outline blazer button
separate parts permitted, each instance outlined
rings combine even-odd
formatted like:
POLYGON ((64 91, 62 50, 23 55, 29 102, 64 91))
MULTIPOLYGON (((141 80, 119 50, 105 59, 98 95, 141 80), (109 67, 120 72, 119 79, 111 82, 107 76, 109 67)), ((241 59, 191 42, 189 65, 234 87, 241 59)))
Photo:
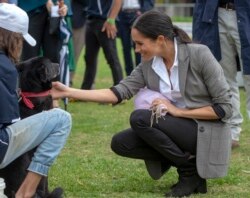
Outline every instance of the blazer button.
POLYGON ((199 129, 200 132, 204 132, 205 130, 205 129, 202 125, 199 129))

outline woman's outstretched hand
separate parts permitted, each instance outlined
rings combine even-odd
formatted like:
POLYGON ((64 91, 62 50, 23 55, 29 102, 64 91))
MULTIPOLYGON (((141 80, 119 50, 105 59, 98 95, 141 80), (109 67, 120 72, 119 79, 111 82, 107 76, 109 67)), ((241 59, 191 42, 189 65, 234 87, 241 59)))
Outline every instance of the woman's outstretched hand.
POLYGON ((52 86, 51 93, 53 99, 65 98, 68 97, 68 93, 70 88, 67 86, 58 81, 54 82, 52 82, 52 86))

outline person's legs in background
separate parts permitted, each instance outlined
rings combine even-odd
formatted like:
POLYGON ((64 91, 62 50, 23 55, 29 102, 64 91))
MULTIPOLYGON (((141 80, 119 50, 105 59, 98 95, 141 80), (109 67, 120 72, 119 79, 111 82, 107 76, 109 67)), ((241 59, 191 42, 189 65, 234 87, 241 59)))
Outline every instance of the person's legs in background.
MULTIPOLYGON (((60 32, 59 28, 58 31, 54 34, 50 34, 49 31, 49 23, 48 19, 47 22, 44 27, 44 31, 42 43, 42 55, 50 59, 53 63, 57 63, 60 64, 60 51, 62 48, 62 40, 60 37, 60 32)), ((59 100, 57 99, 53 99, 53 107, 59 107, 59 100)), ((58 81, 60 80, 60 75, 59 75, 53 80, 58 81)))
POLYGON ((234 41, 234 46, 235 44, 237 52, 239 59, 240 67, 242 75, 244 87, 246 94, 246 103, 248 119, 250 119, 250 75, 244 75, 243 72, 243 63, 241 57, 241 43, 238 29, 236 15, 233 17, 235 17, 234 22, 235 20, 235 24, 231 24, 230 29, 231 30, 230 33, 234 41))
POLYGON ((132 47, 131 32, 131 25, 136 16, 134 13, 128 13, 124 11, 121 11, 119 15, 118 27, 119 31, 119 35, 121 39, 123 51, 123 55, 125 66, 126 76, 130 75, 130 74, 134 68, 134 63, 131 51, 132 47))
MULTIPOLYGON (((63 41, 62 40, 60 37, 60 33, 58 29, 58 32, 54 34, 50 34, 49 31, 49 23, 46 23, 46 25, 44 31, 42 43, 42 47, 43 55, 48 58, 54 63, 56 63, 60 64, 60 49, 61 51, 63 41)), ((59 80, 59 75, 58 78, 59 80)))
POLYGON ((76 0, 72 0, 71 2, 71 6, 73 14, 71 17, 72 31, 73 48, 74 54, 74 64, 72 68, 70 68, 70 85, 72 86, 73 84, 74 76, 78 61, 80 55, 82 50, 85 45, 85 41, 86 25, 85 26, 86 18, 86 11, 88 3, 88 1, 86 0, 82 0, 80 1, 76 0))
POLYGON ((238 57, 239 57, 240 67, 242 75, 242 76, 244 87, 246 94, 246 107, 248 119, 250 119, 250 75, 244 75, 243 72, 243 67, 242 69, 243 63, 241 57, 240 59, 241 55, 241 44, 239 36, 239 34, 237 26, 234 28, 236 29, 234 33, 232 31, 232 36, 234 39, 236 46, 238 57))
POLYGON ((232 95, 232 101, 233 115, 231 119, 232 145, 233 148, 239 146, 239 139, 241 130, 241 126, 243 119, 240 110, 240 99, 238 83, 236 78, 237 74, 237 65, 236 58, 237 54, 240 58, 241 53, 239 55, 240 49, 237 53, 237 44, 239 49, 240 43, 238 31, 236 15, 235 11, 232 11, 221 8, 219 8, 218 15, 219 30, 220 36, 220 41, 222 58, 220 62, 224 72, 227 81, 231 89, 232 95))
POLYGON ((98 28, 97 24, 93 22, 87 21, 86 26, 85 53, 84 57, 85 61, 85 70, 83 80, 81 87, 81 89, 93 89, 94 83, 95 78, 97 69, 97 59, 100 46, 98 39, 96 35, 96 31, 102 31, 96 28, 98 28))
POLYGON ((247 111, 248 119, 250 119, 250 75, 243 75, 244 89, 245 87, 246 95, 246 101, 247 111))
MULTIPOLYGON (((78 28, 74 28, 72 29, 73 33, 73 38, 74 54, 74 58, 75 66, 77 66, 79 58, 84 46, 85 46, 85 39, 86 27, 84 24, 82 27, 78 28)), ((74 76, 76 68, 73 69, 75 70, 70 71, 70 83, 72 87, 74 76)))
POLYGON ((107 37, 107 34, 108 33, 99 31, 98 34, 98 39, 100 44, 103 49, 104 54, 107 61, 110 67, 112 74, 113 81, 113 85, 115 85, 119 83, 123 78, 122 69, 119 59, 116 44, 116 39, 112 39, 107 37))
POLYGON ((29 32, 36 41, 36 46, 33 47, 31 46, 24 40, 23 44, 23 48, 22 53, 21 60, 24 61, 31 58, 39 55, 41 51, 41 46, 43 41, 43 37, 45 29, 44 30, 45 24, 46 24, 48 19, 48 15, 47 11, 45 7, 41 7, 39 11, 38 10, 30 11, 32 12, 28 13, 29 19, 29 32))
POLYGON ((86 27, 85 25, 80 28, 76 28, 78 29, 74 28, 72 29, 73 31, 73 37, 74 53, 74 58, 76 62, 76 64, 77 64, 79 57, 83 48, 85 44, 85 39, 86 27))

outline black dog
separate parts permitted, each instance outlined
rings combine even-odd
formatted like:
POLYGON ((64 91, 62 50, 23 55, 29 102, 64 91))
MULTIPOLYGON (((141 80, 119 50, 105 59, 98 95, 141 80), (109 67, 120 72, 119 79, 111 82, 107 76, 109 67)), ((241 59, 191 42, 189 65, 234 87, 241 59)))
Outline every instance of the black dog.
MULTIPOLYGON (((49 92, 52 87, 52 82, 54 78, 58 76, 59 72, 59 64, 55 64, 51 62, 48 58, 42 57, 37 57, 28 60, 17 65, 17 69, 19 74, 19 81, 20 93, 21 97, 19 103, 20 111, 20 115, 22 119, 40 112, 46 110, 53 108, 53 103, 52 98, 49 92)), ((0 170, 0 177, 4 177, 6 185, 5 194, 9 197, 13 197, 13 192, 17 191, 25 177, 27 173, 26 169, 29 165, 35 149, 34 149, 19 157, 6 167, 0 170)), ((55 189, 50 193, 48 189, 48 179, 44 177, 41 181, 36 191, 37 197, 46 198, 61 198, 64 191, 60 188, 55 189)))
POLYGON ((49 92, 52 87, 52 80, 59 75, 59 64, 53 63, 48 59, 44 57, 37 57, 21 63, 17 67, 19 74, 19 86, 21 90, 21 95, 22 99, 20 102, 20 110, 21 118, 24 118, 33 115, 42 111, 51 109, 53 106, 52 98, 49 92))

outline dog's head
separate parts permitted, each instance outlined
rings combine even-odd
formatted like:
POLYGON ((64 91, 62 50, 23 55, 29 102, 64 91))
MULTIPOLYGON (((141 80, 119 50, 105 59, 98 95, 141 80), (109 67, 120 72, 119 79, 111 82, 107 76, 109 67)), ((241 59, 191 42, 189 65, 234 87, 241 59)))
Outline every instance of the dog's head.
POLYGON ((24 118, 39 112, 50 109, 52 108, 53 104, 52 98, 49 91, 52 87, 52 82, 59 74, 59 64, 53 63, 47 58, 43 57, 36 57, 23 62, 17 65, 17 69, 19 74, 19 87, 21 91, 21 95, 22 99, 20 102, 20 113, 22 118, 24 118))
POLYGON ((19 82, 20 82, 19 86, 22 91, 27 92, 37 92, 35 93, 46 91, 51 89, 52 85, 52 80, 59 75, 59 64, 55 63, 52 63, 48 58, 44 57, 36 57, 31 59, 30 59, 21 63, 17 65, 17 69, 19 74, 19 82))

